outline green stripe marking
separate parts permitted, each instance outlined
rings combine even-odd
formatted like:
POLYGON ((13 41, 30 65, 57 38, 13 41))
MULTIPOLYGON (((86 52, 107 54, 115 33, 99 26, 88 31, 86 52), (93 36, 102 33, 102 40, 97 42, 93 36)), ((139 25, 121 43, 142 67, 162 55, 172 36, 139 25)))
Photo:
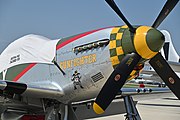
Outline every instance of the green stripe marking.
POLYGON ((21 65, 14 66, 8 69, 6 75, 5 79, 11 81, 25 69, 29 64, 19 64, 21 65))

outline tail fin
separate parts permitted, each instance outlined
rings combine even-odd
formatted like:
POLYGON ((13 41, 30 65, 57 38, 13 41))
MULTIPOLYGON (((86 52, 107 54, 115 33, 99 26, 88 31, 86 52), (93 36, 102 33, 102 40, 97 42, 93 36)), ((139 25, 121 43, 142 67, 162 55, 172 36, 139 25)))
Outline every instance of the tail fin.
POLYGON ((164 58, 168 61, 175 62, 180 62, 180 57, 176 51, 173 45, 170 34, 169 32, 165 30, 161 30, 162 34, 163 33, 165 37, 165 43, 162 49, 161 48, 161 53, 164 58))

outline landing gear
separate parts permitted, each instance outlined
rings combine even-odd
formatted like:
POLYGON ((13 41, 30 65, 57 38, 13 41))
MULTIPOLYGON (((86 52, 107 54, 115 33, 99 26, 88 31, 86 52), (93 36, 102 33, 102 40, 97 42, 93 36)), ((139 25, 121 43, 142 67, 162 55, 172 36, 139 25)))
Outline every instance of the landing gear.
POLYGON ((141 118, 135 105, 132 97, 130 96, 123 96, 125 106, 126 110, 126 113, 128 113, 124 116, 126 117, 125 120, 141 120, 141 118))
POLYGON ((76 115, 73 109, 71 104, 66 105, 62 104, 61 107, 60 111, 61 115, 61 120, 78 120, 76 115))
POLYGON ((61 114, 59 112, 59 108, 52 106, 48 108, 47 108, 46 112, 47 110, 47 112, 45 116, 45 119, 48 120, 61 120, 61 114))
POLYGON ((48 108, 50 109, 47 109, 46 120, 78 120, 74 111, 71 104, 66 104, 68 105, 63 104, 59 104, 59 105, 55 107, 56 106, 52 106, 48 108))

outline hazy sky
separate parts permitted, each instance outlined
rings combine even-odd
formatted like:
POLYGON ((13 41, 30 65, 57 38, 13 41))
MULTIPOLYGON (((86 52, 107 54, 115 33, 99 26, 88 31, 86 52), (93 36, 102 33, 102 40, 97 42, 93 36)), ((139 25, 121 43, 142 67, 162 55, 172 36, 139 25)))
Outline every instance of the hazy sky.
MULTIPOLYGON (((122 20, 118 18, 118 17, 105 2, 104 0, 0 0, 0 52, 11 42, 18 38, 28 34, 37 34, 45 36, 51 39, 55 39, 65 37, 84 32, 94 29, 101 28, 109 26, 115 26, 124 24, 122 20)), ((134 1, 130 0, 116 0, 118 5, 131 24, 138 25, 147 25, 151 26, 162 8, 166 0, 138 0, 134 1)), ((179 39, 180 31, 180 3, 178 3, 174 10, 170 14, 163 22, 158 29, 165 29, 170 32, 177 51, 180 55, 180 37, 179 39)))

